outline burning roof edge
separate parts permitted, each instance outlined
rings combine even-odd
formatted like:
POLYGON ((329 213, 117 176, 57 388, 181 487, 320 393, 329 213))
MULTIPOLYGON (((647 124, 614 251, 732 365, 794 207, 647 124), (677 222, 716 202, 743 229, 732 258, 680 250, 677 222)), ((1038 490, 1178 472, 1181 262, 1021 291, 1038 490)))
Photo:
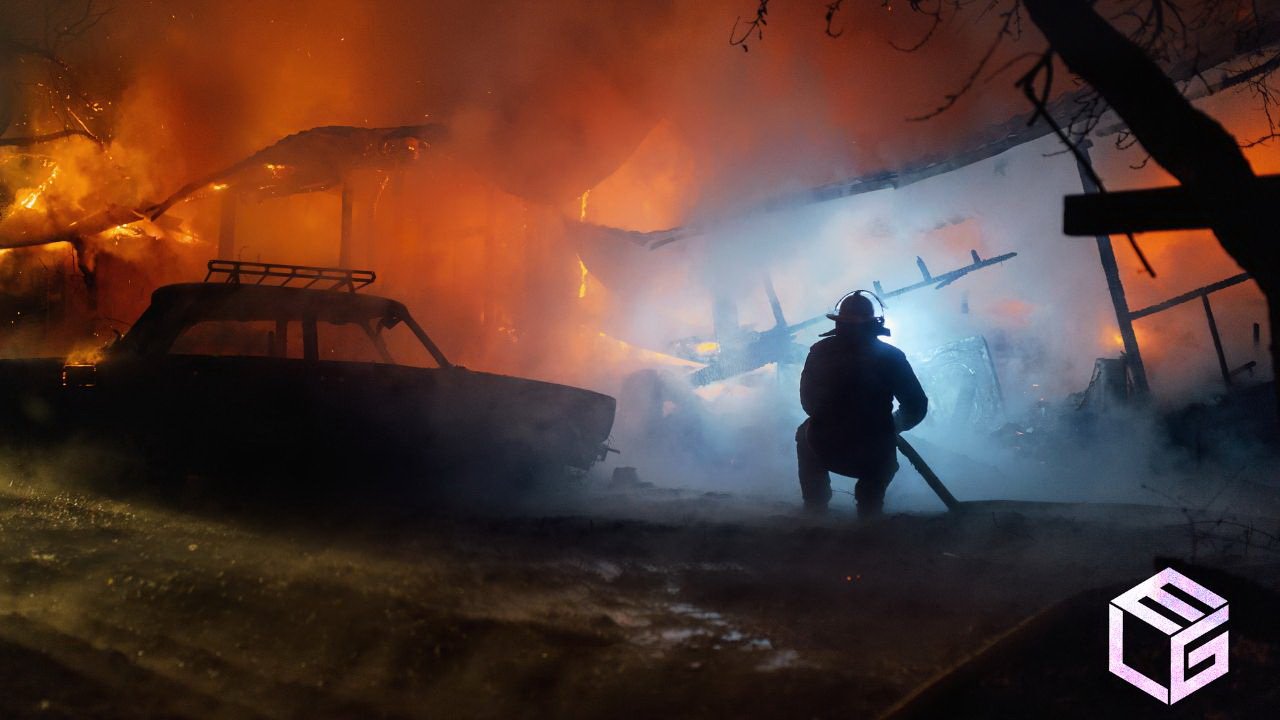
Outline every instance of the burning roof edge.
MULTIPOLYGON (((1051 134, 1053 129, 1046 122, 1035 122, 1038 113, 1030 110, 992 126, 973 146, 945 157, 931 156, 895 169, 885 169, 767 199, 742 211, 723 214, 703 222, 661 230, 644 232, 587 223, 597 230, 652 250, 683 240, 700 236, 721 225, 750 216, 784 211, 886 189, 898 189, 972 165, 1051 134)), ((1280 26, 1272 25, 1259 30, 1257 42, 1247 47, 1234 46, 1208 58, 1209 69, 1201 70, 1191 64, 1183 64, 1168 71, 1175 81, 1197 80, 1198 84, 1185 90, 1183 95, 1193 100, 1243 84, 1280 66, 1280 26), (1274 53, 1272 60, 1233 74, 1225 65, 1248 55, 1266 52, 1274 53)), ((1064 94, 1049 104, 1048 113, 1059 124, 1066 124, 1092 91, 1082 89, 1064 94)), ((1123 132, 1127 127, 1117 120, 1096 131, 1101 137, 1123 132)))

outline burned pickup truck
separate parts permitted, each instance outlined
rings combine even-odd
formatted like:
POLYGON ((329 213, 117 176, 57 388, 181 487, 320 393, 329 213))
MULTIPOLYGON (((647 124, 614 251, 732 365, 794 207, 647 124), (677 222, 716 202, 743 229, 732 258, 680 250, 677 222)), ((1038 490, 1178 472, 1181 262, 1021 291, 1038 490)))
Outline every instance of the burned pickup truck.
POLYGON ((588 467, 603 457, 615 414, 614 398, 574 387, 468 370, 451 363, 401 303, 356 291, 375 280, 369 271, 212 260, 205 282, 163 286, 153 293, 151 304, 127 333, 95 358, 0 360, 0 431, 10 443, 34 443, 78 437, 108 443, 146 458, 149 466, 234 477, 248 474, 293 477, 340 474, 351 480, 394 477, 452 480, 481 477, 527 477, 536 471, 588 467))

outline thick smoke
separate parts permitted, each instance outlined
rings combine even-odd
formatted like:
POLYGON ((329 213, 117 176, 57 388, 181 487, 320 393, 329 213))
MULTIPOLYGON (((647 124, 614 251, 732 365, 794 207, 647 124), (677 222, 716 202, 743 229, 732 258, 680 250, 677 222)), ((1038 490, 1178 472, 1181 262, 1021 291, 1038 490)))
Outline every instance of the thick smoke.
MULTIPOLYGON (((957 427, 931 421, 912 434, 962 496, 1165 502, 1157 491, 1176 467, 1193 467, 1187 448, 1173 445, 1160 415, 1192 401, 1210 401, 1224 390, 1206 319, 1198 301, 1137 322, 1137 330, 1156 400, 1150 408, 1102 421, 1107 429, 1087 432, 1071 427, 1079 401, 1068 399, 1089 387, 1096 358, 1119 358, 1122 347, 1095 240, 1061 235, 1061 195, 1081 192, 1076 162, 1050 137, 918 185, 726 223, 679 250, 681 260, 696 268, 686 293, 674 296, 665 289, 648 294, 629 319, 636 335, 670 337, 709 332, 712 291, 735 297, 742 323, 762 331, 774 325, 761 277, 767 268, 790 323, 825 313, 843 292, 879 281, 889 291, 920 281, 917 256, 936 274, 968 264, 970 249, 985 257, 1017 251, 1016 259, 972 274, 945 288, 917 290, 886 303, 894 343, 918 360, 940 345, 972 336, 986 337, 1004 393, 1002 420, 979 427, 957 427), (684 323, 689 304, 703 308, 701 317, 684 323)), ((671 431, 658 437, 677 451, 637 460, 658 476, 680 478, 682 482, 795 494, 789 430, 802 419, 796 400, 796 368, 772 368, 701 391, 701 405, 675 395, 665 398, 671 431), (708 415, 691 431, 689 404, 708 415)), ((1123 240, 1114 244, 1131 309, 1141 308, 1240 272, 1207 232, 1183 232, 1146 236, 1141 241, 1159 274, 1149 278, 1123 240)), ((1257 364, 1235 381, 1247 385, 1269 379, 1264 298, 1247 283, 1212 296, 1229 367, 1257 364), (1264 327, 1256 343, 1251 328, 1256 321, 1264 327)), ((1130 169, 1142 157, 1100 143, 1093 153, 1116 188, 1169 184, 1157 171, 1130 169)), ((910 468, 894 491, 901 506, 926 508, 939 506, 910 468)), ((1248 114, 1247 97, 1209 107, 1229 121, 1248 114)), ((1252 452, 1243 441, 1222 450, 1232 463, 1252 466, 1252 452)), ((830 325, 823 321, 796 338, 805 345, 830 325)))
MULTIPOLYGON (((95 128, 108 140, 102 151, 85 139, 37 149, 62 174, 34 217, 59 216, 61 225, 107 206, 135 207, 156 201, 188 181, 229 165, 289 134, 321 125, 388 126, 437 121, 451 128, 452 138, 415 166, 348 178, 358 193, 355 233, 364 238, 354 260, 378 266, 386 293, 408 295, 464 361, 508 371, 538 372, 581 382, 601 348, 584 347, 601 310, 600 283, 589 301, 578 303, 577 250, 563 239, 562 221, 578 218, 640 230, 722 216, 784 190, 826 182, 944 148, 1006 113, 1016 99, 1005 85, 986 85, 937 123, 906 123, 903 119, 928 109, 960 78, 936 71, 940 58, 976 58, 990 33, 982 23, 951 26, 918 54, 894 52, 888 42, 907 43, 927 27, 927 20, 877 9, 850 10, 842 39, 822 42, 819 7, 778 9, 767 36, 742 54, 724 42, 735 17, 753 13, 753 3, 419 3, 123 2, 95 5, 110 11, 96 28, 62 42, 58 50, 103 109, 95 128), (657 170, 601 190, 588 204, 577 200, 647 148, 667 153, 657 170), (894 79, 913 68, 916 80, 907 87, 894 79)), ((336 261, 338 199, 332 192, 252 204, 238 213, 234 255, 244 258, 326 264, 336 261)), ((179 239, 197 239, 192 256, 213 255, 220 217, 216 193, 207 190, 169 212, 179 239)), ((53 1, 11 5, 14 36, 39 38, 47 7, 66 15, 77 8, 53 1)), ((132 318, 141 303, 99 290, 101 314, 132 318)), ((43 98, 33 93, 23 104, 41 130, 57 129, 63 117, 36 107, 43 98)), ((188 279, 192 264, 161 268, 151 261, 151 283, 188 279)), ((146 255, 125 235, 105 248, 116 255, 146 255)), ((26 191, 45 179, 29 172, 26 191)))
MULTIPOLYGON (((467 366, 584 385, 622 396, 618 439, 625 463, 662 482, 794 492, 790 431, 800 419, 794 367, 772 368, 694 394, 677 380, 689 367, 662 356, 673 339, 710 334, 713 295, 735 299, 742 323, 764 331, 773 321, 762 287, 768 270, 790 322, 821 314, 845 291, 880 280, 888 290, 917 281, 917 255, 936 273, 966 264, 972 248, 985 257, 1016 250, 1018 258, 939 290, 921 290, 888 303, 895 342, 912 355, 972 334, 988 338, 1012 421, 1087 386, 1095 357, 1116 357, 1120 347, 1093 240, 1060 235, 1060 196, 1080 190, 1075 165, 1048 139, 908 188, 769 214, 748 213, 763 199, 940 155, 1027 108, 1006 75, 980 83, 954 107, 927 122, 906 119, 929 112, 960 85, 992 37, 991 18, 948 22, 917 52, 903 53, 928 27, 928 19, 866 3, 846 9, 837 40, 822 32, 822 4, 787 3, 775 8, 763 39, 748 40, 749 53, 725 43, 735 17, 754 14, 754 0, 689 3, 509 2, 151 2, 120 0, 98 29, 63 47, 64 56, 107 105, 105 149, 79 139, 40 152, 68 169, 47 199, 55 213, 89 213, 105 204, 140 205, 300 130, 325 125, 388 126, 438 121, 453 135, 410 166, 363 171, 347 179, 356 196, 354 262, 379 272, 378 291, 405 299, 451 357, 467 366), (704 233, 653 251, 616 239, 585 243, 587 223, 639 231, 698 224, 704 233), (658 385, 659 438, 641 431, 628 395, 645 382, 658 385), (632 374, 658 369, 673 381, 632 374)), ((120 234, 101 246, 97 314, 134 317, 155 283, 189 279, 215 251, 220 217, 216 192, 205 192, 173 209, 170 229, 146 228, 182 247, 120 234)), ((245 204, 236 218, 236 257, 331 265, 337 258, 339 203, 336 191, 245 204)), ((1168 405, 1214 390, 1216 366, 1202 314, 1190 304, 1138 326, 1156 395, 1168 405)), ((1144 238, 1160 278, 1144 278, 1122 242, 1116 245, 1131 306, 1138 307, 1239 272, 1206 233, 1144 238)), ((1249 329, 1265 317, 1257 290, 1246 284, 1213 297, 1232 366, 1256 359, 1262 374, 1268 366, 1249 329)), ((1129 170, 1142 157, 1103 148, 1094 150, 1103 177, 1116 189, 1166 183, 1157 169, 1129 170)), ((1246 137, 1258 129, 1246 97, 1230 94, 1205 105, 1246 137)), ((32 28, 42 3, 13 5, 15 33, 32 28)), ((1265 146, 1250 151, 1260 171, 1280 158, 1265 146)), ((1039 44, 1031 31, 1010 54, 1039 44)), ((28 191, 41 179, 26 165, 28 191)), ((797 339, 811 343, 821 324, 797 339)))

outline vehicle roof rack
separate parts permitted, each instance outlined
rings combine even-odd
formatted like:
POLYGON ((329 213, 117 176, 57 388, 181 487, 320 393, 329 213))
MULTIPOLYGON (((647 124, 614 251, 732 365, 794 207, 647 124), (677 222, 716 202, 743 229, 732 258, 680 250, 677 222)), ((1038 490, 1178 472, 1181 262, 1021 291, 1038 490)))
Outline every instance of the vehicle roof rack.
POLYGON ((336 290, 344 287, 353 292, 374 282, 377 276, 372 270, 366 270, 226 260, 210 260, 207 265, 206 282, 219 282, 216 276, 225 275, 221 282, 239 284, 253 278, 253 284, 310 288, 321 282, 324 286, 317 289, 336 290))

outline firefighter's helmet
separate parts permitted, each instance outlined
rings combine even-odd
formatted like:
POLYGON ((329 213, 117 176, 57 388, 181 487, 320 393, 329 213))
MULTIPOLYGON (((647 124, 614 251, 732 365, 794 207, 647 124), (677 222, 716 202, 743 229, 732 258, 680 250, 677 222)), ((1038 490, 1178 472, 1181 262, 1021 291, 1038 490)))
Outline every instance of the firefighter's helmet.
POLYGON ((827 318, 841 324, 847 324, 857 326, 863 326, 868 323, 874 324, 877 335, 889 335, 888 329, 884 327, 885 321, 883 313, 884 305, 875 294, 865 290, 856 290, 845 295, 838 301, 835 313, 827 313, 827 318), (875 308, 872 302, 873 297, 880 306, 880 314, 876 315, 875 308))

